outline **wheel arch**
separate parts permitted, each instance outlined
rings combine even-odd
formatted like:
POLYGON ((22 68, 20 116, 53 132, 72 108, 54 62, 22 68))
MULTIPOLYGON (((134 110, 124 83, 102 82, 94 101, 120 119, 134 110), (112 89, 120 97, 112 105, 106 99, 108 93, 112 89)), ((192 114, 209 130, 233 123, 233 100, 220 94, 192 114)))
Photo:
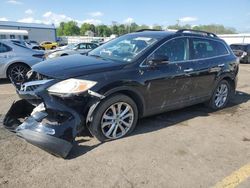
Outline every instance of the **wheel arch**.
POLYGON ((137 106, 138 112, 139 117, 142 117, 145 111, 145 103, 143 98, 140 93, 136 90, 129 87, 123 86, 125 87, 121 87, 115 88, 110 90, 104 94, 106 98, 107 97, 108 97, 115 94, 123 94, 129 97, 135 102, 137 106))
POLYGON ((64 53, 59 56, 68 56, 70 54, 64 53))
POLYGON ((224 80, 225 80, 229 83, 232 88, 232 92, 235 92, 236 90, 237 82, 236 84, 237 81, 233 76, 229 74, 226 74, 222 76, 219 81, 224 80))

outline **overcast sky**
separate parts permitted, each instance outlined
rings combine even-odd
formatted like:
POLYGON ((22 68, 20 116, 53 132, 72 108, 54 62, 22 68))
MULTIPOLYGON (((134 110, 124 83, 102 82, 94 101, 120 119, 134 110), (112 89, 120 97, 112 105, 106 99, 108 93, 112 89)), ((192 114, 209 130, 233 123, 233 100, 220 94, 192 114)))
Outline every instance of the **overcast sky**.
POLYGON ((242 32, 250 32, 250 0, 188 0, 184 1, 168 0, 87 0, 7 0, 0 0, 1 4, 0 9, 0 20, 18 21, 27 22, 53 24, 57 25, 62 21, 66 21, 75 20, 80 24, 84 22, 99 24, 110 24, 114 21, 121 23, 128 23, 135 22, 139 24, 145 24, 150 25, 157 24, 165 26, 177 23, 178 19, 180 24, 189 24, 193 25, 206 24, 222 24, 228 27, 233 27, 242 32))

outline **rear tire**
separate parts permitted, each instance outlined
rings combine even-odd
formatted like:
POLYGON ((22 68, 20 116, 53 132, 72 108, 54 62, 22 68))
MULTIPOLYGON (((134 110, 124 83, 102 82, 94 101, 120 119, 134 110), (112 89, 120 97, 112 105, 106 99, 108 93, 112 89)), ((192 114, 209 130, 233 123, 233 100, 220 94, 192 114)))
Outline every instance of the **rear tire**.
POLYGON ((98 140, 102 142, 110 140, 118 139, 126 136, 131 133, 134 129, 137 123, 138 117, 138 110, 136 105, 134 101, 129 97, 125 95, 121 94, 117 94, 111 96, 100 103, 97 108, 94 112, 93 116, 93 120, 90 125, 89 129, 92 135, 96 137, 98 140))
POLYGON ((22 83, 25 79, 25 77, 27 73, 30 69, 31 68, 27 65, 22 63, 16 63, 14 64, 13 64, 8 68, 7 73, 7 77, 12 81, 15 83, 22 83))
POLYGON ((229 84, 227 80, 221 80, 218 84, 214 91, 212 96, 208 103, 208 106, 213 109, 216 110, 218 110, 224 108, 227 104, 230 98, 231 93, 232 93, 231 89, 232 89, 231 85, 229 84))

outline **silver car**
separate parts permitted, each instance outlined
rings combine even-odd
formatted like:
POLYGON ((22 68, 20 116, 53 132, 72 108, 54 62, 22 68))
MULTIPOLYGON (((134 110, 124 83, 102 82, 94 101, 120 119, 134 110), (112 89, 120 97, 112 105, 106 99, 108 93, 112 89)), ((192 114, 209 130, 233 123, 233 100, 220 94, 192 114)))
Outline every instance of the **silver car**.
POLYGON ((0 78, 9 78, 12 82, 16 83, 20 83, 24 80, 26 73, 30 70, 31 66, 43 60, 44 53, 40 51, 34 50, 20 44, 14 43, 10 41, 8 41, 0 40, 0 78))
POLYGON ((47 55, 47 59, 55 58, 55 57, 71 55, 76 54, 85 54, 91 50, 97 47, 98 47, 98 45, 93 43, 79 43, 75 44, 71 44, 67 45, 67 47, 63 49, 60 50, 60 49, 50 53, 47 55))

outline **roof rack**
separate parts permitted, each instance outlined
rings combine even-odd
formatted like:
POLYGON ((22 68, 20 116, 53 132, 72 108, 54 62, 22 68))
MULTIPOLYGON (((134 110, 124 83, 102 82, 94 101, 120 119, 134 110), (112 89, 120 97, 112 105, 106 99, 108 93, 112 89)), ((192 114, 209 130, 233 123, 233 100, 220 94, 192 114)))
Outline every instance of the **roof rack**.
POLYGON ((183 33, 187 31, 187 32, 200 34, 204 34, 211 37, 212 36, 213 37, 217 37, 218 39, 218 36, 216 34, 209 32, 197 30, 189 29, 183 29, 179 30, 175 33, 183 33))
POLYGON ((140 29, 142 30, 138 30, 135 32, 139 32, 150 31, 161 31, 163 30, 151 29, 140 29))

